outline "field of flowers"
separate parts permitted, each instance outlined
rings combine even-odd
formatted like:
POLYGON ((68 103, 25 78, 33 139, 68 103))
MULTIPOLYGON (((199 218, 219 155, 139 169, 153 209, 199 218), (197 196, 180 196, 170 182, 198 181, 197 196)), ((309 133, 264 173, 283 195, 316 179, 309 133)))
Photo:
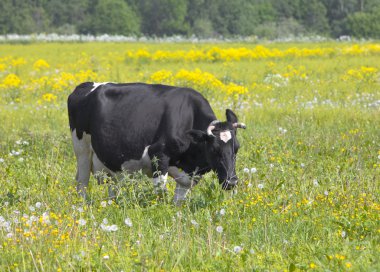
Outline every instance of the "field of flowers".
POLYGON ((247 43, 40 43, 0 44, 0 271, 307 271, 380 271, 380 44, 372 43, 259 44, 247 43), (68 125, 66 98, 77 84, 84 81, 131 82, 137 81, 189 86, 203 93, 212 105, 219 118, 223 120, 225 108, 232 108, 248 127, 238 135, 241 143, 237 164, 237 172, 241 181, 236 193, 221 191, 214 174, 210 173, 195 187, 182 207, 172 205, 174 181, 170 182, 168 195, 155 195, 150 179, 138 173, 125 175, 118 185, 120 192, 117 202, 108 201, 106 185, 97 185, 91 177, 91 204, 87 204, 77 196, 75 189, 75 162, 68 125))

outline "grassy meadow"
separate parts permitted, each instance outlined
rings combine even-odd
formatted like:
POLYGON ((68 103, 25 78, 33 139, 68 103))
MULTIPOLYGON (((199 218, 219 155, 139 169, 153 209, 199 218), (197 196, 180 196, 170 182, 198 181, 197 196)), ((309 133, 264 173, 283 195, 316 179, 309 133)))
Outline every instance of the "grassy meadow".
POLYGON ((0 271, 380 271, 380 44, 372 43, 259 44, 240 43, 195 44, 185 43, 29 43, 25 44, 0 44, 0 271), (118 185, 119 191, 117 202, 107 201, 107 185, 98 185, 91 176, 90 206, 79 198, 75 190, 76 165, 68 124, 66 99, 76 85, 83 81, 118 82, 153 82, 193 87, 204 94, 221 120, 225 120, 225 108, 232 108, 248 128, 239 132, 240 148, 236 168, 241 183, 235 193, 222 191, 213 173, 207 174, 191 192, 182 207, 173 206, 174 181, 170 181, 167 195, 154 195, 151 180, 139 173, 125 175, 118 185))

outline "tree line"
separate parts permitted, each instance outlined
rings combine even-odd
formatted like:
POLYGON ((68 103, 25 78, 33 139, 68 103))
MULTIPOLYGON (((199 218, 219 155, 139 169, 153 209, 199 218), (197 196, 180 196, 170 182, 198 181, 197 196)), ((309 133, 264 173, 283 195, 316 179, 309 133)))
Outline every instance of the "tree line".
POLYGON ((360 38, 380 38, 380 0, 374 0, 202 0, 55 0, 0 0, 0 34, 9 34, 14 33, 21 34, 44 33, 73 34, 110 34, 132 36, 138 36, 142 35, 159 37, 177 35, 205 37, 215 37, 254 36, 271 39, 284 37, 318 35, 336 38, 345 35, 360 38))

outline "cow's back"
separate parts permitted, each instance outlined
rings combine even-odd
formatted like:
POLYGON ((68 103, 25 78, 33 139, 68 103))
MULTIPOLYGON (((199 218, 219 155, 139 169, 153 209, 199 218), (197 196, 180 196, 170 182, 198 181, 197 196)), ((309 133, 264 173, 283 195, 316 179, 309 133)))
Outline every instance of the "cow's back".
POLYGON ((160 141, 164 142, 174 137, 186 138, 185 132, 191 128, 204 129, 215 117, 208 102, 198 93, 191 89, 160 85, 154 85, 139 83, 116 84, 110 83, 97 86, 96 84, 87 82, 79 85, 69 97, 68 104, 70 127, 72 131, 76 130, 78 138, 82 137, 83 131, 91 135, 92 148, 99 158, 103 162, 111 169, 117 170, 124 161, 139 159, 147 146, 160 141))

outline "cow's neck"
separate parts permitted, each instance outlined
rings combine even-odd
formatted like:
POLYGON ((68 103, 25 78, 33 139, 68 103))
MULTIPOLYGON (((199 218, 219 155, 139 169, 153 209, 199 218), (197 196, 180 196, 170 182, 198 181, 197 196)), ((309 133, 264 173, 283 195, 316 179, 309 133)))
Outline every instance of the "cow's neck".
POLYGON ((183 154, 181 156, 176 166, 177 166, 184 170, 187 174, 192 175, 196 172, 196 175, 202 175, 210 171, 211 169, 206 159, 205 145, 203 144, 191 144, 187 151, 183 154))

